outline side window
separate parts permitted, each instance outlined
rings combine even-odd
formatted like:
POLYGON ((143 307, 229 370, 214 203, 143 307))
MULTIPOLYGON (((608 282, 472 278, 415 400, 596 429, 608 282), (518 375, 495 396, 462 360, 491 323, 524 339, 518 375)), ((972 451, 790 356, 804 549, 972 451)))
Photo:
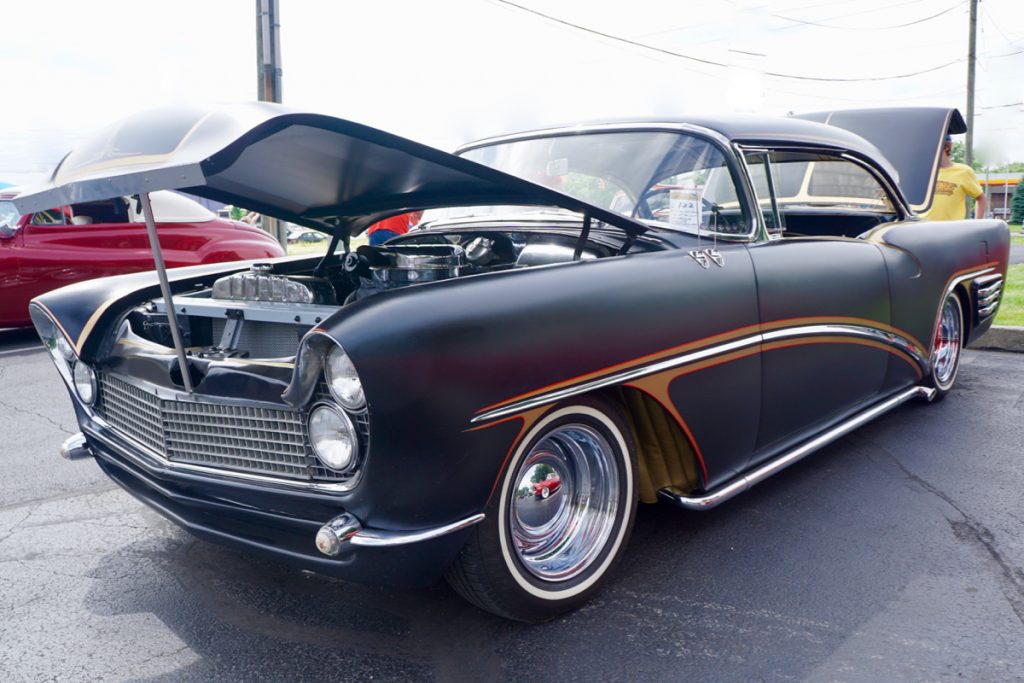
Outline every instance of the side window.
POLYGON ((811 235, 856 236, 879 224, 894 219, 896 212, 892 199, 881 184, 866 168, 846 158, 829 154, 805 152, 751 150, 745 157, 758 202, 770 232, 783 232, 811 235))
POLYGON ((62 209, 55 208, 34 213, 29 224, 34 225, 44 226, 63 225, 71 221, 65 221, 65 215, 62 209))
POLYGON ((124 198, 118 197, 112 199, 73 205, 72 210, 76 224, 120 224, 129 222, 128 205, 124 198))

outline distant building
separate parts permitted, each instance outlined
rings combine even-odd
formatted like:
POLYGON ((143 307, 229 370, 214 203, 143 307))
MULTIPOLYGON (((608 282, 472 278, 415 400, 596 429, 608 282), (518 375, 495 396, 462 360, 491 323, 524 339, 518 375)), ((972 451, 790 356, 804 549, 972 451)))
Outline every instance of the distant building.
POLYGON ((1024 173, 982 173, 978 174, 979 182, 985 193, 988 204, 988 213, 992 217, 1004 220, 1009 220, 1011 213, 1011 206, 1013 194, 1016 188, 1024 179, 1024 173))

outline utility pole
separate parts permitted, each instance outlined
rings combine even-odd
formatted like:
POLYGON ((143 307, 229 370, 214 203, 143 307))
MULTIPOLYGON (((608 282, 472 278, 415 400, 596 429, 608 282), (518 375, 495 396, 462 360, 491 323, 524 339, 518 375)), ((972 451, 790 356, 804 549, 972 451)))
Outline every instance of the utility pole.
POLYGON ((977 18, 978 0, 970 0, 969 52, 968 57, 967 90, 967 104, 966 119, 967 129, 965 143, 965 162, 968 166, 972 166, 973 156, 975 85, 976 50, 977 18))
MULTIPOLYGON (((258 77, 258 100, 278 103, 282 102, 281 77, 279 5, 278 0, 256 0, 257 61, 258 77)), ((287 246, 287 237, 285 224, 275 218, 263 216, 262 223, 263 229, 276 237, 283 248, 287 246)))

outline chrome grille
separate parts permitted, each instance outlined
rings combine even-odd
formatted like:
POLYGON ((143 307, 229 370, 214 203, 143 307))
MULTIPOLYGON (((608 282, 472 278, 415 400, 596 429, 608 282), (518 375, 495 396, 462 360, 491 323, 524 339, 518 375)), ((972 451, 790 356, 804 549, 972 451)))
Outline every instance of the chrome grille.
MULTIPOLYGON (((99 397, 97 411, 113 429, 174 462, 295 479, 334 482, 346 481, 354 475, 341 475, 320 465, 308 444, 305 412, 280 409, 207 403, 162 398, 115 375, 104 373, 99 378, 99 397)), ((368 440, 368 423, 365 414, 354 419, 359 436, 361 453, 365 454, 368 440)))

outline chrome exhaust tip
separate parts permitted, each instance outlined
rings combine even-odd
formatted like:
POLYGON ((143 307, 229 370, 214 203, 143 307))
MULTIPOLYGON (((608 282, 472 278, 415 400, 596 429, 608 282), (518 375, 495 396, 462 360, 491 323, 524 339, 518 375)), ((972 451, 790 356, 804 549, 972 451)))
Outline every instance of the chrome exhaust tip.
POLYGON ((360 522, 352 515, 348 513, 344 513, 329 521, 318 530, 315 539, 315 543, 318 550, 325 555, 334 557, 340 554, 344 543, 348 542, 355 534, 362 530, 360 522))
POLYGON ((61 457, 68 460, 78 460, 88 458, 93 456, 91 449, 89 447, 83 434, 80 432, 65 440, 61 446, 60 451, 61 457))

